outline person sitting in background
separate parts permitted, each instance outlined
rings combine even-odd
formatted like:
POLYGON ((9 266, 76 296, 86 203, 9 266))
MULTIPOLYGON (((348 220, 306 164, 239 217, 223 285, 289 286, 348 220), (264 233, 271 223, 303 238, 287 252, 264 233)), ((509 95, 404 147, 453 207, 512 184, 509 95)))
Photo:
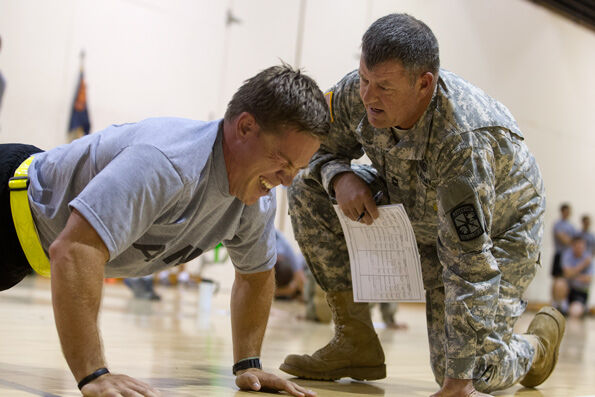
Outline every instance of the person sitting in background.
POLYGON ((552 293, 553 306, 564 311, 567 309, 564 305, 565 299, 564 291, 566 290, 566 281, 563 276, 563 272, 561 264, 561 255, 570 245, 573 237, 576 233, 574 228, 569 221, 571 213, 571 208, 569 204, 563 203, 560 207, 560 219, 554 224, 553 231, 555 250, 553 261, 551 274, 553 278, 552 293))
POLYGON ((562 254, 561 263, 564 279, 568 283, 565 291, 568 304, 568 315, 572 318, 579 318, 583 316, 586 310, 589 290, 593 272, 592 259, 592 254, 586 248, 586 241, 580 234, 572 238, 571 247, 562 254))
POLYGON ((326 293, 317 283, 310 269, 306 266, 305 271, 306 279, 304 289, 304 299, 306 304, 304 320, 327 324, 331 322, 332 318, 332 314, 329 306, 326 300, 326 293))
POLYGON ((153 275, 149 275, 141 277, 125 278, 124 283, 133 293, 135 298, 146 300, 160 300, 161 298, 154 290, 153 282, 154 278, 153 275))
MULTIPOLYGON (((275 299, 290 299, 301 298, 306 304, 306 312, 305 319, 316 322, 329 323, 332 316, 325 298, 325 294, 323 290, 317 287, 316 282, 307 268, 305 259, 301 253, 294 251, 287 240, 279 230, 276 230, 277 244, 277 261, 275 265, 275 278, 276 282, 275 299)), ((395 318, 398 306, 398 302, 382 302, 378 304, 384 324, 388 329, 407 329, 406 323, 398 323, 395 318)), ((372 310, 373 306, 372 304, 369 309, 372 310)))
MULTIPOLYGON (((379 307, 383 322, 388 329, 403 330, 407 329, 408 325, 405 323, 401 323, 396 321, 396 314, 399 305, 398 302, 380 302, 379 307)), ((372 310, 373 305, 371 305, 372 310)))
POLYGON ((290 244, 280 231, 276 230, 277 261, 275 265, 275 279, 276 283, 275 296, 276 299, 293 299, 302 296, 306 277, 304 272, 305 264, 305 260, 302 254, 294 252, 290 244))

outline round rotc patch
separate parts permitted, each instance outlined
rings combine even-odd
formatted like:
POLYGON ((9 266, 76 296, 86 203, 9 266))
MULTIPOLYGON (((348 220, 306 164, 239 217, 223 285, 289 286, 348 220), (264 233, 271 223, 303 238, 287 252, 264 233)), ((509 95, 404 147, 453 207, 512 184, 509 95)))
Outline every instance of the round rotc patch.
POLYGON ((468 241, 476 238, 482 235, 484 232, 483 228, 476 211, 473 205, 469 204, 464 204, 455 208, 451 213, 451 217, 460 240, 463 241, 468 241))

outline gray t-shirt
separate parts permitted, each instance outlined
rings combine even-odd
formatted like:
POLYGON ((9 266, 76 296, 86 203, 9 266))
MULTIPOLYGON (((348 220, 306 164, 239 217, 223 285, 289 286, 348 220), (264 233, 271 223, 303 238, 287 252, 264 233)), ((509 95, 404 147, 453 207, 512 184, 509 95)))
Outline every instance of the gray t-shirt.
POLYGON ((559 240, 556 236, 557 233, 561 232, 571 237, 572 238, 576 232, 574 228, 571 223, 565 220, 561 219, 554 224, 553 232, 554 234, 554 241, 556 253, 562 253, 567 247, 563 242, 559 240))
POLYGON ((588 231, 582 231, 578 233, 585 241, 587 251, 592 254, 595 253, 595 235, 594 235, 588 231))
MULTIPOLYGON (((580 257, 576 257, 573 252, 572 248, 567 248, 562 254, 561 263, 561 267, 571 269, 576 267, 589 257, 590 253, 586 251, 580 257)), ((573 278, 573 279, 568 280, 570 287, 576 290, 584 292, 589 292, 590 283, 585 283, 573 278)), ((586 268, 581 271, 581 274, 593 275, 593 266, 592 261, 586 268)))
POLYGON ((42 244, 47 253, 49 246, 64 228, 72 208, 77 209, 98 233, 108 249, 110 257, 105 270, 105 277, 142 276, 191 260, 223 241, 237 270, 245 274, 272 269, 276 260, 274 218, 276 203, 272 193, 259 199, 255 205, 247 206, 230 194, 222 146, 222 120, 204 122, 171 118, 154 118, 131 124, 115 125, 62 146, 37 155, 31 165, 29 195, 32 211, 42 244))

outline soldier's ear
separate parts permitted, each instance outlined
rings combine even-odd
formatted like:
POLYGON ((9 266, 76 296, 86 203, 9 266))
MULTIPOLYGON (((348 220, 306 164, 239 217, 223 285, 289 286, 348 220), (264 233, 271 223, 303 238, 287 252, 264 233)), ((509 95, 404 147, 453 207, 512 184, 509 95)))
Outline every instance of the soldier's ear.
POLYGON ((418 81, 419 87, 420 92, 423 94, 431 90, 433 91, 433 89, 435 77, 431 72, 425 72, 419 77, 418 81))

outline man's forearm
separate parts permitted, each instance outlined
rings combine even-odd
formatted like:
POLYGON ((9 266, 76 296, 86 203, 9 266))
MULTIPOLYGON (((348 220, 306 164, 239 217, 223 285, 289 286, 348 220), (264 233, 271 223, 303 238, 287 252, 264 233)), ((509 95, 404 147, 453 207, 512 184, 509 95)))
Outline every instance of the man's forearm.
POLYGON ((106 366, 97 324, 97 320, 103 284, 103 266, 89 263, 77 267, 76 262, 82 259, 79 255, 85 256, 84 252, 79 254, 62 256, 52 262, 52 300, 56 325, 60 339, 63 353, 77 382, 99 368, 106 366))
POLYGON ((572 242, 572 236, 563 232, 557 232, 555 237, 565 245, 570 245, 572 242))
POLYGON ((580 282, 588 284, 589 282, 590 284, 592 280, 592 276, 588 274, 581 274, 577 276, 576 275, 575 279, 580 282))
POLYGON ((97 319, 103 286, 104 268, 109 256, 106 246, 92 227, 77 211, 73 210, 63 231, 49 248, 52 281, 51 286, 55 321, 65 357, 74 376, 78 381, 105 365, 97 323, 97 319))
POLYGON ((590 256, 589 256, 583 260, 578 267, 580 268, 580 272, 584 271, 585 269, 589 267, 592 261, 592 257, 590 256))
POLYGON ((581 274, 585 268, 589 266, 590 262, 590 258, 589 260, 585 260, 578 265, 579 266, 571 267, 564 267, 564 264, 563 267, 563 273, 564 277, 569 279, 571 278, 575 278, 581 274))
POLYGON ((233 342, 234 362, 250 357, 259 356, 265 332, 269 314, 274 292, 274 270, 252 274, 241 274, 236 272, 235 280, 233 285, 231 299, 231 315, 233 342))

